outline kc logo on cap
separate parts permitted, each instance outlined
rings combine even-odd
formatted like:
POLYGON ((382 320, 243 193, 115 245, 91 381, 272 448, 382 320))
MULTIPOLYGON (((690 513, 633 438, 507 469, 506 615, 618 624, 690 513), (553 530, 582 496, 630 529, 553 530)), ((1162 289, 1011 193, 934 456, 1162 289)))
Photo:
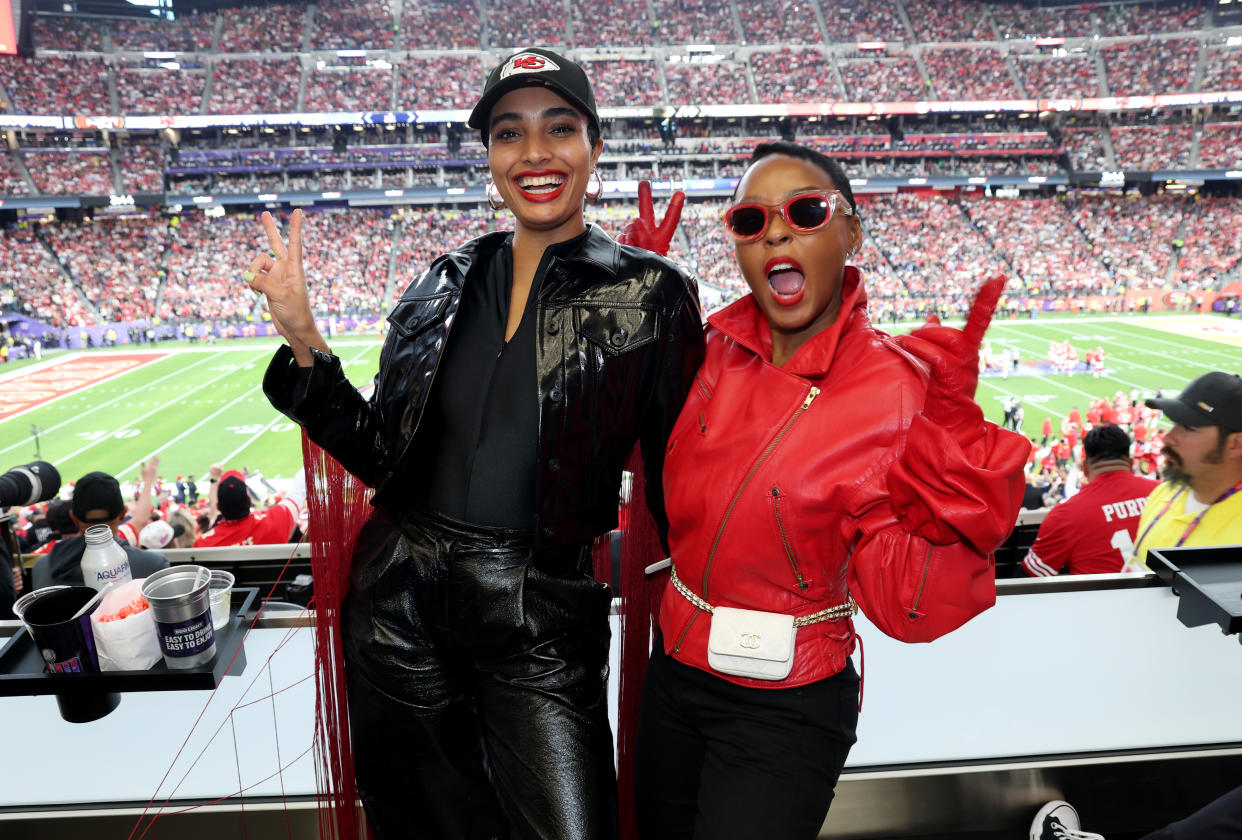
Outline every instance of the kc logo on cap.
POLYGON ((514 56, 510 62, 501 70, 500 78, 504 79, 520 73, 535 73, 549 71, 557 71, 561 69, 555 62, 548 58, 534 53, 521 53, 514 56))

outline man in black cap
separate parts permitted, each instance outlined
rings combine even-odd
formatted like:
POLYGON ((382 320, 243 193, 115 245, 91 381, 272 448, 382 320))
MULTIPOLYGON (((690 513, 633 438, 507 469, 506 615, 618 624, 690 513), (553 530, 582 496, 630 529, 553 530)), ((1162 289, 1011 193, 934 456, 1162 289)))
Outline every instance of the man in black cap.
MULTIPOLYGON (((220 474, 220 479, 212 484, 216 504, 220 517, 212 528, 200 536, 194 543, 194 547, 213 547, 237 545, 260 545, 288 543, 297 528, 306 494, 304 473, 301 469, 291 484, 290 492, 276 505, 258 512, 252 511, 252 501, 243 472, 234 470, 220 474)), ((219 465, 212 467, 213 474, 219 465)))
MULTIPOLYGON (((163 555, 137 548, 138 534, 135 528, 149 519, 150 501, 149 492, 142 495, 147 501, 140 522, 137 516, 126 522, 122 522, 127 510, 119 484, 113 476, 97 471, 86 474, 75 483, 69 516, 82 532, 91 525, 106 524, 128 556, 134 579, 146 577, 170 564, 163 555)), ((80 533, 57 542, 49 553, 37 560, 32 570, 33 585, 35 589, 57 584, 84 585, 80 564, 85 550, 85 535, 80 533)), ((144 464, 143 475, 145 480, 148 470, 144 464)), ((149 470, 153 474, 156 467, 153 463, 149 470)))
POLYGON ((1232 545, 1242 542, 1242 377, 1215 370, 1194 379, 1177 398, 1154 398, 1146 400, 1146 406, 1159 409, 1175 424, 1164 438, 1164 481, 1147 500, 1138 528, 1134 559, 1145 566, 1148 549, 1189 545, 1232 545))

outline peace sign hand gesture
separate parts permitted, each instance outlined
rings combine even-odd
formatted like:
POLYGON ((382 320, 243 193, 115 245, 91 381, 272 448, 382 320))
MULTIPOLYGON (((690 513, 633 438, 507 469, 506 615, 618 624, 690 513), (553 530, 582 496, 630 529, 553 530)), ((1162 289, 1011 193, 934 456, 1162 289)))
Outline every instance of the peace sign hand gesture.
POLYGON ((963 330, 941 326, 936 315, 929 316, 925 325, 897 339, 901 346, 925 362, 930 367, 930 376, 923 410, 928 419, 951 432, 964 443, 982 429, 982 411, 974 400, 978 379, 978 360, 981 343, 1006 283, 1002 275, 988 280, 980 287, 963 330))
POLYGON ((663 256, 667 255, 670 243, 678 224, 686 195, 680 190, 674 191, 662 221, 657 225, 655 221, 651 185, 649 181, 645 180, 640 182, 638 190, 639 208, 639 216, 628 223, 620 235, 616 237, 616 242, 643 248, 663 256))
POLYGON ((302 239, 301 234, 304 212, 298 208, 291 216, 287 246, 271 213, 264 211, 260 218, 269 242, 271 254, 258 256, 243 275, 252 290, 267 297, 269 311, 275 328, 289 343, 300 363, 310 364, 310 355, 306 348, 326 349, 311 310, 302 260, 302 239))

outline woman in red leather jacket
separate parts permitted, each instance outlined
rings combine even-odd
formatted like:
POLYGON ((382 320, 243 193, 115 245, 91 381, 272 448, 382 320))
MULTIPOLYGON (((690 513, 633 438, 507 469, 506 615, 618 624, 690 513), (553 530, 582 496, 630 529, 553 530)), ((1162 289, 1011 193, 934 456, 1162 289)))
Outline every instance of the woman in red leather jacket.
POLYGON ((978 347, 1004 282, 997 278, 985 286, 963 332, 933 323, 897 340, 871 326, 860 272, 846 262, 860 247, 862 231, 848 179, 833 160, 788 142, 759 145, 725 217, 750 294, 708 318, 707 355, 667 444, 664 478, 673 572, 663 596, 656 642, 643 691, 637 758, 638 821, 642 838, 815 838, 828 812, 836 781, 855 737, 860 684, 849 657, 856 644, 851 618, 856 603, 882 631, 905 641, 925 641, 947 632, 994 603, 992 552, 1011 530, 1022 494, 1027 441, 986 422, 975 401, 978 347))

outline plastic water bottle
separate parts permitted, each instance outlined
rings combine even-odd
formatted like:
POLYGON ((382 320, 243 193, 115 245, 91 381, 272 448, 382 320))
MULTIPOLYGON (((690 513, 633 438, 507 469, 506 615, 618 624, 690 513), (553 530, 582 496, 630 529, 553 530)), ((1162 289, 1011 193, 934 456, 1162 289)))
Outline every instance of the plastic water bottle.
POLYGON ((116 540, 109 526, 105 525, 95 525, 87 528, 85 532, 86 547, 81 562, 81 568, 85 585, 100 590, 112 583, 122 584, 133 580, 127 553, 116 540))

